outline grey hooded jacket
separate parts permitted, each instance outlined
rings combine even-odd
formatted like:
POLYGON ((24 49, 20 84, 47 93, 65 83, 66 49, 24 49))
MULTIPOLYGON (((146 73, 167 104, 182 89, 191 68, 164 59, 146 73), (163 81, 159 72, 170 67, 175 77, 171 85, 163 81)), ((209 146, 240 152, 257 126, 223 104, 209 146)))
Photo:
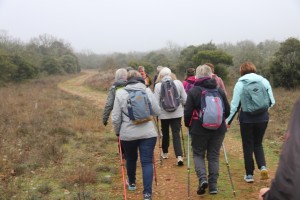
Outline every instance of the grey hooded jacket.
MULTIPOLYGON (((116 134, 119 134, 121 140, 129 141, 141 139, 145 139, 153 137, 157 137, 157 133, 153 121, 151 121, 136 125, 132 123, 128 116, 127 101, 129 95, 127 91, 123 88, 116 92, 116 95, 112 112, 112 121, 114 128, 116 134)), ((156 99, 154 95, 150 89, 146 88, 145 84, 138 82, 140 83, 129 84, 125 88, 129 90, 141 90, 141 89, 145 90, 148 96, 152 106, 153 111, 153 115, 156 116, 160 114, 160 108, 156 99)))
POLYGON ((109 118, 111 111, 112 111, 115 97, 116 90, 121 89, 119 88, 125 87, 126 81, 122 80, 118 80, 120 81, 116 81, 113 85, 109 90, 107 98, 106 103, 103 114, 102 121, 104 125, 108 123, 107 122, 109 118))

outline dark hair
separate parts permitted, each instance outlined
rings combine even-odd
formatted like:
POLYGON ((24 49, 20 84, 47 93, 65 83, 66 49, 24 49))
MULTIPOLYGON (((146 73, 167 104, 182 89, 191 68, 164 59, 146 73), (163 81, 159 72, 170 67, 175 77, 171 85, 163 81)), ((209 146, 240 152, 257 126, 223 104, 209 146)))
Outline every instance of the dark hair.
POLYGON ((186 73, 187 77, 191 76, 195 76, 195 69, 193 68, 188 68, 186 71, 186 73))

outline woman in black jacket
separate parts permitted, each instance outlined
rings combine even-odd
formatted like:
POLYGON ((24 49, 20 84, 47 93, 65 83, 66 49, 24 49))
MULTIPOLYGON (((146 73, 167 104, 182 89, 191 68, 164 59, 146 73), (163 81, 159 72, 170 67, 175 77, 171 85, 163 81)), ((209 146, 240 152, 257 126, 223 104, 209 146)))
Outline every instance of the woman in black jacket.
POLYGON ((188 94, 184 112, 184 118, 185 126, 189 128, 189 134, 191 135, 193 152, 193 156, 195 168, 196 173, 199 180, 199 185, 197 191, 198 195, 204 194, 207 187, 209 187, 209 194, 217 194, 218 191, 217 186, 217 182, 219 174, 219 163, 220 149, 225 136, 225 132, 227 131, 225 120, 230 114, 230 106, 223 90, 217 87, 216 80, 212 78, 212 72, 210 67, 206 65, 203 65, 196 68, 196 75, 197 79, 194 87, 190 90, 188 94), (199 113, 201 106, 202 91, 207 89, 216 89, 220 96, 223 103, 224 112, 222 121, 220 126, 215 130, 210 130, 203 127, 201 121, 194 114, 199 113), (207 156, 208 163, 208 177, 206 172, 205 157, 207 156))

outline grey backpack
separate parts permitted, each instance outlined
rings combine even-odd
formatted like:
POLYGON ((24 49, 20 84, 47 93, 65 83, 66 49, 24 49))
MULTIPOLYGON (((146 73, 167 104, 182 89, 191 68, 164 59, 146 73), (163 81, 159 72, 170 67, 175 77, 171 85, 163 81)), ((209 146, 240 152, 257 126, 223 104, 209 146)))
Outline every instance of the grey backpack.
POLYGON ((129 96, 127 100, 127 104, 128 114, 127 114, 123 112, 134 124, 139 124, 150 121, 152 120, 151 115, 152 117, 153 112, 151 103, 145 90, 131 90, 125 89, 129 94, 129 96))
POLYGON ((175 83, 174 84, 173 80, 165 80, 167 81, 163 81, 161 85, 161 93, 160 102, 161 106, 165 111, 170 112, 174 112, 179 106, 181 102, 180 99, 175 83))

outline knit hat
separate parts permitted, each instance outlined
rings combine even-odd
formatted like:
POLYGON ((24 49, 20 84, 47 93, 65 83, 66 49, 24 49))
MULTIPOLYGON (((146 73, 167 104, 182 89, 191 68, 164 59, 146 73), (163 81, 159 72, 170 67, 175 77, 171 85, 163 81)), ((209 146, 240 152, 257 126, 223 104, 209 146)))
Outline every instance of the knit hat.
POLYGON ((188 68, 186 72, 187 74, 187 76, 195 76, 195 69, 193 68, 188 68))

